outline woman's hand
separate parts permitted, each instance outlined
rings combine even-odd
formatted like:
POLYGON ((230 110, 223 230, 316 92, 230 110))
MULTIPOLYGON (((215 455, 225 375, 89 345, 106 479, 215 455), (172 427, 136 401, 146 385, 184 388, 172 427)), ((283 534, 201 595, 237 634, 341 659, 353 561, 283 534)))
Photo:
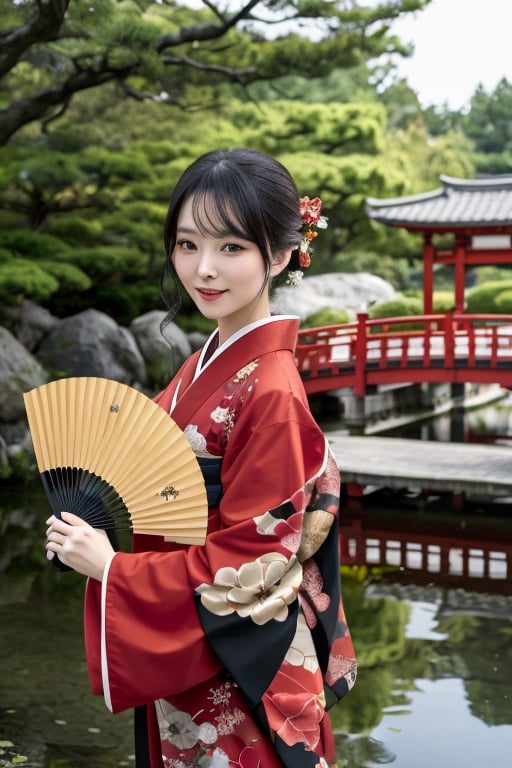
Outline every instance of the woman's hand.
POLYGON ((106 565, 113 555, 114 550, 105 531, 93 528, 81 518, 69 512, 61 512, 62 520, 52 515, 46 522, 48 526, 46 533, 47 540, 46 545, 47 557, 51 560, 56 553, 63 564, 84 575, 101 581, 106 565))

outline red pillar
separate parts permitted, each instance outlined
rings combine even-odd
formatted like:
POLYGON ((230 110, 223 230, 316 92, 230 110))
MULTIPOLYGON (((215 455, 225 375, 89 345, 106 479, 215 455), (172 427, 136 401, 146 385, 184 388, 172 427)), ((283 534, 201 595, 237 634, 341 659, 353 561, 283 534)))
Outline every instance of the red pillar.
POLYGON ((424 310, 424 315, 433 314, 433 301, 434 279, 434 246, 432 242, 432 236, 428 233, 424 235, 423 256, 423 288, 424 310))
POLYGON ((455 284, 454 288, 455 292, 455 313, 464 313, 465 297, 465 260, 466 252, 465 241, 458 238, 456 239, 454 257, 455 255, 455 266, 454 273, 455 284))
POLYGON ((355 346, 355 379, 353 393, 356 397, 364 397, 366 393, 366 373, 367 351, 367 329, 366 325, 368 318, 368 313, 364 312, 357 313, 357 332, 355 346))

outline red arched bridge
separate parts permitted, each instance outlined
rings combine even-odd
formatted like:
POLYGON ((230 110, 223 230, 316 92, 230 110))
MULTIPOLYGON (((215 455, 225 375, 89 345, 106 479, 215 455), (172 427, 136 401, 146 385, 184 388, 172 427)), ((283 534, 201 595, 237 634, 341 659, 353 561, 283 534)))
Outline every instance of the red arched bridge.
POLYGON ((351 388, 355 396, 364 396, 370 386, 400 383, 481 383, 496 384, 512 389, 512 315, 449 313, 379 319, 370 319, 366 313, 360 313, 354 323, 300 330, 296 355, 297 364, 308 395, 344 388, 351 388))

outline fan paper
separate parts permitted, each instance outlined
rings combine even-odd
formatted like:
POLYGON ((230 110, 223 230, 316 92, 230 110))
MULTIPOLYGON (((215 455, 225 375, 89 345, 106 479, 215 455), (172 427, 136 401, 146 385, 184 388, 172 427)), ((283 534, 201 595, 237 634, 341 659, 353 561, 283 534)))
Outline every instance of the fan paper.
POLYGON ((135 533, 161 535, 172 541, 189 544, 203 544, 206 536, 208 509, 204 479, 196 457, 184 433, 167 413, 151 399, 132 387, 112 380, 93 377, 71 377, 42 385, 23 395, 35 454, 44 489, 53 512, 59 517, 62 510, 73 512, 95 527, 109 529, 127 523, 135 533))

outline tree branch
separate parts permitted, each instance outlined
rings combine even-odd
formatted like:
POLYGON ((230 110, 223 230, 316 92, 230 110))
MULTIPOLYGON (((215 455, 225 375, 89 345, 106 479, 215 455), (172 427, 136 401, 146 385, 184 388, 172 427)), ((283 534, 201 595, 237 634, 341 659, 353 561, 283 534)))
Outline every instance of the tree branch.
POLYGON ((37 2, 38 9, 27 22, 18 28, 0 34, 0 78, 11 71, 28 49, 34 44, 56 40, 59 36, 60 31, 70 0, 48 0, 48 2, 37 2))
POLYGON ((23 126, 35 120, 44 118, 51 107, 60 107, 71 99, 72 95, 80 91, 99 86, 111 81, 123 79, 129 74, 130 70, 123 70, 101 69, 95 70, 90 69, 74 73, 61 84, 41 90, 30 96, 18 99, 6 109, 0 111, 0 146, 5 145, 12 135, 23 126))
MULTIPOLYGON (((210 24, 187 27, 182 29, 175 35, 163 35, 155 46, 158 53, 170 48, 186 43, 203 40, 210 40, 218 38, 224 35, 228 30, 233 28, 241 21, 250 17, 251 10, 259 4, 262 0, 251 0, 235 14, 227 19, 221 15, 219 11, 215 10, 216 15, 221 21, 220 25, 210 24)), ((212 9, 212 5, 209 2, 208 6, 212 9)))
POLYGON ((242 82, 244 77, 250 75, 256 75, 258 70, 254 67, 248 67, 240 69, 235 69, 213 64, 202 63, 184 56, 182 57, 168 56, 163 59, 163 63, 167 65, 180 66, 184 66, 206 72, 214 72, 222 75, 234 81, 242 82))

